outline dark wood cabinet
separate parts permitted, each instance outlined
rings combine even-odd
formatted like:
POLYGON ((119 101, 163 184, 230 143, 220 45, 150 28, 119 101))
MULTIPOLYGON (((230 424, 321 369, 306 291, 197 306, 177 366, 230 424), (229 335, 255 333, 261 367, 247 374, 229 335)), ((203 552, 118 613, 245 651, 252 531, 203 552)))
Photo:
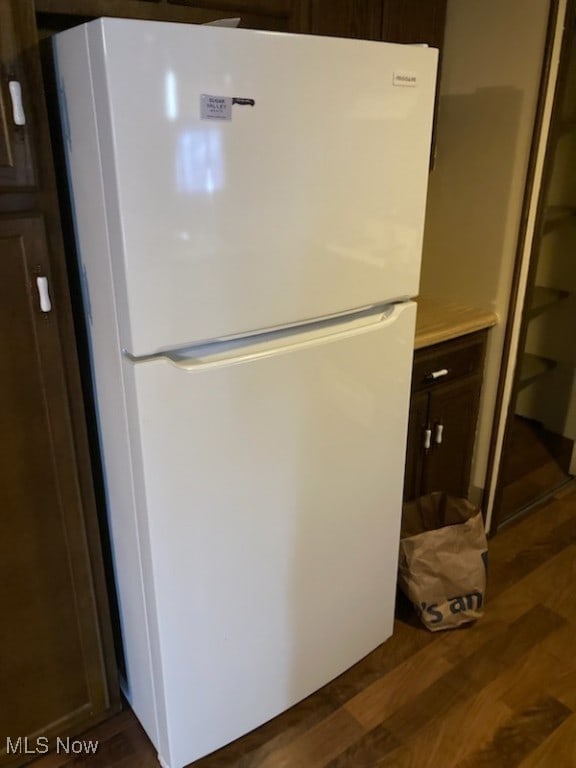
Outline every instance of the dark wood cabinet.
POLYGON ((410 405, 407 444, 407 452, 405 468, 404 489, 404 500, 411 500, 421 495, 422 474, 424 459, 426 451, 424 447, 425 433, 428 424, 429 392, 417 392, 412 394, 410 405))
POLYGON ((44 35, 98 17, 107 16, 193 23, 204 23, 223 18, 240 18, 240 27, 278 31, 309 32, 309 15, 308 0, 36 0, 35 5, 39 25, 44 35))
POLYGON ((382 3, 365 0, 312 0, 310 7, 310 33, 377 40, 381 39, 382 25, 382 3))
POLYGON ((117 16, 197 23, 204 23, 217 18, 239 17, 242 27, 360 38, 402 43, 424 43, 440 48, 442 44, 446 7, 446 0, 334 0, 36 0, 35 5, 41 27, 47 31, 59 29, 99 16, 117 16))
POLYGON ((0 60, 3 64, 0 211, 0 483, 2 502, 0 506, 0 602, 4 614, 0 626, 0 719, 3 739, 0 743, 0 765, 20 766, 31 759, 17 738, 34 740, 38 735, 51 739, 75 735, 120 707, 101 554, 67 284, 38 55, 34 10, 30 0, 0 0, 0 60), (19 80, 26 119, 14 130, 13 109, 5 78, 19 80), (6 737, 12 738, 10 753, 6 737))
POLYGON ((441 49, 443 43, 447 0, 384 0, 383 7, 381 30, 381 39, 386 41, 410 44, 426 44, 441 49))
POLYGON ((0 191, 12 191, 36 186, 36 175, 32 155, 30 133, 27 129, 27 121, 29 117, 31 95, 17 41, 22 38, 22 27, 25 22, 21 4, 2 2, 0 6, 0 191))
POLYGON ((467 496, 479 405, 487 331, 481 331, 461 338, 445 342, 416 352, 414 361, 404 493, 405 501, 435 491, 444 491, 456 496, 467 496))
POLYGON ((2 535, 0 539, 0 602, 4 614, 0 630, 0 718, 3 734, 11 736, 59 735, 108 706, 108 693, 99 637, 100 631, 79 491, 57 317, 58 308, 54 298, 44 225, 40 215, 0 217, 0 400, 0 458, 2 535))
POLYGON ((388 42, 426 44, 438 48, 442 46, 446 12, 446 0, 381 0, 375 3, 368 0, 310 0, 310 32, 317 34, 324 34, 345 37, 352 37, 388 41, 388 42))

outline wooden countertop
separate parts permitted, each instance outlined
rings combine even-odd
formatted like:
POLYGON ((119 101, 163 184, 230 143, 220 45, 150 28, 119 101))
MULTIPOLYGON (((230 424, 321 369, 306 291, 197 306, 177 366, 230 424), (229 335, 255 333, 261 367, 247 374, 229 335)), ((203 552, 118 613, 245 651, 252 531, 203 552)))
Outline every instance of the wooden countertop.
POLYGON ((426 347, 496 325, 499 319, 497 314, 490 309, 484 309, 441 299, 420 296, 416 300, 418 305, 415 340, 415 349, 426 347))

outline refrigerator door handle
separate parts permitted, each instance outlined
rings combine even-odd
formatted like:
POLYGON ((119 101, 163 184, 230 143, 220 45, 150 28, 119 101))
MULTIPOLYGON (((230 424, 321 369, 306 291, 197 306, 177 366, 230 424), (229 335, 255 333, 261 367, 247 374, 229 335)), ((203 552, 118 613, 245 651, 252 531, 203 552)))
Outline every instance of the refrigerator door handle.
POLYGON ((358 313, 345 319, 340 318, 312 323, 308 325, 264 333, 227 341, 218 341, 185 349, 168 351, 144 357, 136 357, 125 351, 124 355, 133 362, 138 363, 161 359, 165 359, 179 368, 188 371, 242 363, 257 359, 294 351, 299 348, 310 347, 325 343, 333 338, 341 338, 361 333, 394 323, 412 302, 405 302, 358 313))

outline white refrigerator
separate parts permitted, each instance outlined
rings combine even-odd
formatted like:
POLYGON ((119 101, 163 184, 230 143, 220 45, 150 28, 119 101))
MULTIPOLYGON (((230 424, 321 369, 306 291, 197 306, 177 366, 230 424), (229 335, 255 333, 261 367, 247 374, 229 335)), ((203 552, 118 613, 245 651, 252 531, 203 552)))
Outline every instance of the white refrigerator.
POLYGON ((423 47, 144 21, 100 19, 55 36, 55 62, 89 340, 127 674, 124 691, 165 766, 180 768, 260 725, 340 674, 389 637, 392 631, 414 327, 424 218, 437 52, 423 47))

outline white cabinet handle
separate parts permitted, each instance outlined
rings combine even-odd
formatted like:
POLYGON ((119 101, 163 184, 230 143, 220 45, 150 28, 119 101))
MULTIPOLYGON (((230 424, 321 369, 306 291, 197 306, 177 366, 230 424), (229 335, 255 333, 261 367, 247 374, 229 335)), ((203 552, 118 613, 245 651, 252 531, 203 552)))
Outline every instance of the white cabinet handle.
POLYGON ((443 437, 444 425, 441 423, 437 423, 435 429, 435 443, 439 445, 440 443, 441 445, 443 441, 443 437))
POLYGON ((431 441, 432 431, 429 427, 424 430, 424 448, 425 450, 429 450, 431 446, 431 441))
POLYGON ((26 118, 23 105, 21 84, 17 80, 12 80, 8 83, 12 106, 13 119, 14 125, 21 126, 26 125, 26 118))
POLYGON ((49 292, 48 280, 45 276, 41 276, 36 278, 36 282, 39 296, 40 308, 42 312, 47 313, 51 311, 52 307, 49 292))

